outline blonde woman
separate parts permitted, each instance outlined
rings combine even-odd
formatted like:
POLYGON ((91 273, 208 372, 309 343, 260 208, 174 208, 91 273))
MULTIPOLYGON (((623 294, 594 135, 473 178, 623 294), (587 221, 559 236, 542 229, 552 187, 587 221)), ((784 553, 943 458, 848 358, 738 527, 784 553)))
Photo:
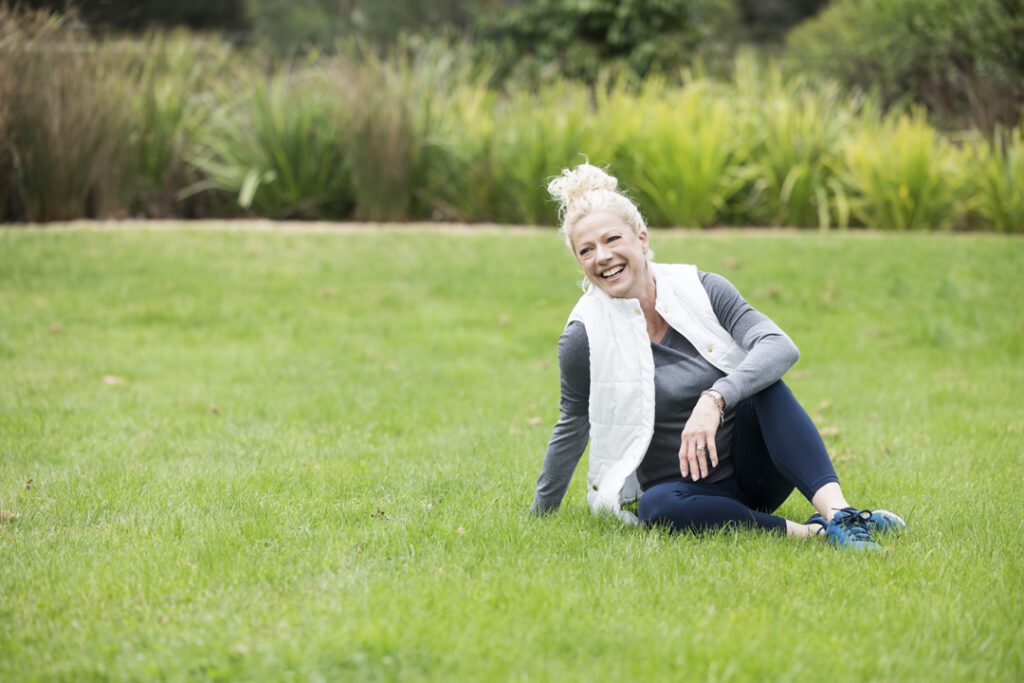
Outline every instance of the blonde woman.
POLYGON ((798 360, 798 348, 776 324, 749 305, 727 279, 689 265, 666 265, 653 262, 648 229, 635 203, 617 191, 617 180, 597 167, 585 164, 564 171, 547 188, 561 206, 562 232, 585 276, 584 290, 559 341, 562 411, 548 444, 531 509, 539 514, 557 509, 589 439, 588 502, 593 511, 613 514, 627 522, 670 526, 673 530, 698 532, 730 525, 751 527, 795 537, 820 536, 839 548, 877 549, 879 532, 904 529, 904 520, 889 511, 856 509, 846 500, 825 446, 814 424, 780 378, 798 360), (816 513, 803 525, 772 514, 796 488, 810 501, 816 513), (637 516, 621 507, 638 499, 637 516))

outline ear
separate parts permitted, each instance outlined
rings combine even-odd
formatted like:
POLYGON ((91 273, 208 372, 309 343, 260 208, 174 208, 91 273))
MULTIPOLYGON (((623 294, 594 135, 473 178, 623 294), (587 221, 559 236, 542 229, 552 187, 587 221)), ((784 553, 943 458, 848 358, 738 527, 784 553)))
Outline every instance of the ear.
POLYGON ((640 241, 642 245, 643 253, 646 255, 648 252, 648 234, 646 230, 640 232, 637 236, 640 241))

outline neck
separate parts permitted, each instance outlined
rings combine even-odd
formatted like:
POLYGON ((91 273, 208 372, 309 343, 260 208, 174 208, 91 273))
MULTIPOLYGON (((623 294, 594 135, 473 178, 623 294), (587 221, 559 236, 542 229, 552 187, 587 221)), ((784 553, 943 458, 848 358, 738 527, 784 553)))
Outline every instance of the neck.
POLYGON ((642 286, 641 291, 637 292, 637 297, 642 309, 649 319, 655 310, 656 296, 656 282, 649 264, 647 263, 642 281, 642 286))

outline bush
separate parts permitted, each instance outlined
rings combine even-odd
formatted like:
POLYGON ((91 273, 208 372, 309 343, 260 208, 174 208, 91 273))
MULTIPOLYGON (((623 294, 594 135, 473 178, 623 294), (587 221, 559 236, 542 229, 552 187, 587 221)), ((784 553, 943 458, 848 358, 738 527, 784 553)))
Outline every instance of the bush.
POLYGON ((796 28, 789 36, 789 56, 799 70, 815 69, 846 84, 866 90, 876 89, 887 106, 910 98, 922 103, 951 126, 965 121, 990 132, 998 121, 1010 126, 1017 124, 1024 101, 1024 2, 1020 0, 978 0, 966 3, 955 0, 835 0, 819 16, 796 28))
POLYGON ((693 2, 673 0, 534 0, 501 7, 485 15, 480 23, 484 46, 498 63, 501 76, 513 74, 535 82, 557 74, 594 83, 603 68, 610 66, 626 67, 642 77, 652 72, 674 72, 700 56, 713 61, 730 51, 742 33, 737 12, 732 0, 700 0, 693 2))

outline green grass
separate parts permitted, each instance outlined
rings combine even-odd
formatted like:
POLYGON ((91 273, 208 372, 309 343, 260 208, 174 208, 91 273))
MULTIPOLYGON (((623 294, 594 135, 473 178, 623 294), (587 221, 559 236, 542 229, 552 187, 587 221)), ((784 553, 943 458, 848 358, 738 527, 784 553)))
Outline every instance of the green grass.
MULTIPOLYGON (((728 276, 751 301, 790 332, 803 354, 786 379, 823 429, 849 497, 857 504, 891 508, 907 516, 912 529, 877 555, 861 556, 749 532, 673 537, 591 517, 585 507, 581 468, 558 515, 536 520, 526 512, 559 397, 555 342, 576 296, 577 270, 554 231, 213 231, 186 226, 151 232, 126 226, 109 231, 0 230, 0 508, 19 516, 0 525, 0 680, 708 680, 1020 680, 1024 675, 1021 398, 1024 387, 1024 241, 1004 237, 924 234, 656 233, 652 240, 661 261, 690 261, 728 276)), ((794 495, 781 512, 804 519, 811 507, 794 495)))

